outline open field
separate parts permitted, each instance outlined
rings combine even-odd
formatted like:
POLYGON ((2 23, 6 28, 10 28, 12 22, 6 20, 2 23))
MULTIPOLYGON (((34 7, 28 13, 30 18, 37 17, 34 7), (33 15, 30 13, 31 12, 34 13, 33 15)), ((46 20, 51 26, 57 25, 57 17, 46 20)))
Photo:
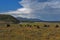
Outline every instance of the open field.
POLYGON ((60 23, 48 23, 40 22, 36 22, 34 23, 28 23, 14 24, 0 24, 0 40, 60 40, 60 23))

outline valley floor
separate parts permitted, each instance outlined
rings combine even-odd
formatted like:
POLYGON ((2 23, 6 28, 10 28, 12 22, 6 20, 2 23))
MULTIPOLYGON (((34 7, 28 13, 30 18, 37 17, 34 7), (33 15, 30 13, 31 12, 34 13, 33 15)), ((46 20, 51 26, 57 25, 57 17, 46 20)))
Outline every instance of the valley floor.
POLYGON ((38 22, 40 23, 37 22, 35 23, 28 23, 14 24, 0 24, 0 40, 60 40, 60 23, 48 23, 38 22))

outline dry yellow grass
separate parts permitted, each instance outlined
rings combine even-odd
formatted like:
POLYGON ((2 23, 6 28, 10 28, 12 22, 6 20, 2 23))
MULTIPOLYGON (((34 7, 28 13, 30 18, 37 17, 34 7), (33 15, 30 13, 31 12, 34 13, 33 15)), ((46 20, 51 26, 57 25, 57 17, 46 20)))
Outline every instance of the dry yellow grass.
POLYGON ((11 25, 7 27, 7 25, 5 24, 0 24, 0 40, 60 40, 60 23, 49 23, 39 22, 41 23, 35 22, 37 23, 29 23, 15 24, 9 24, 11 25), (49 25, 49 27, 44 27, 44 25, 49 25), (59 27, 56 27, 56 25, 59 25, 59 27))

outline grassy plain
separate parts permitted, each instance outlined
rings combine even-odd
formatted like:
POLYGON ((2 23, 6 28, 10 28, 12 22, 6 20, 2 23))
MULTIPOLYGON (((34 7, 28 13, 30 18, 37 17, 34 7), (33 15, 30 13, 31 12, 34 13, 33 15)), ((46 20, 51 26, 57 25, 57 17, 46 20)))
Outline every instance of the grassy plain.
POLYGON ((37 22, 33 23, 26 23, 14 24, 10 24, 8 27, 7 24, 0 24, 0 40, 60 40, 60 23, 52 23, 40 22, 37 22), (49 25, 49 27, 45 27, 44 25, 49 25), (55 26, 58 25, 58 27, 55 26))

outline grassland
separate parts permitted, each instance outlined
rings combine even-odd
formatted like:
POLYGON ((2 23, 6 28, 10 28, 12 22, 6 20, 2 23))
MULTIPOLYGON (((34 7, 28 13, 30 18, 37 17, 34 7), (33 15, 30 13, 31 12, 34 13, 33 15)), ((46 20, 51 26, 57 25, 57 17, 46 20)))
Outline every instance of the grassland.
POLYGON ((0 24, 0 40, 60 40, 60 23, 48 23, 40 22, 37 22, 33 23, 27 23, 13 24, 7 24, 9 25, 5 24, 0 24), (50 26, 45 26, 45 25, 49 25, 50 26), (56 26, 57 25, 59 26, 56 26))

